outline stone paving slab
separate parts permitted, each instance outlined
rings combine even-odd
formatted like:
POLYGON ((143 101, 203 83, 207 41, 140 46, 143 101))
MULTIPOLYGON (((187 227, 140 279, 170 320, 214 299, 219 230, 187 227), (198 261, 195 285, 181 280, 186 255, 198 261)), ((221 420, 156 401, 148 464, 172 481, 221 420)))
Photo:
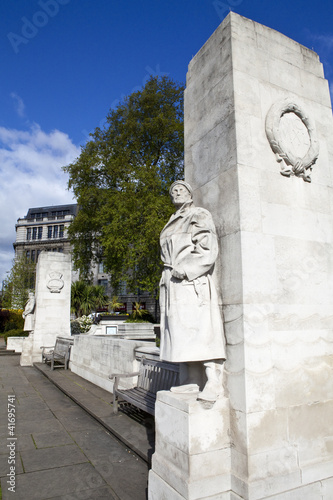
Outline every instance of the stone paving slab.
MULTIPOLYGON (((91 464, 86 463, 67 467, 60 467, 36 472, 17 475, 16 483, 15 500, 44 500, 48 499, 56 494, 63 498, 66 494, 77 493, 90 488, 95 487, 105 486, 105 482, 98 472, 94 468, 91 464)), ((7 500, 13 498, 12 492, 7 489, 2 487, 3 500, 7 500)))
POLYGON ((122 404, 122 411, 119 411, 117 415, 113 415, 112 400, 112 394, 73 373, 69 370, 55 370, 51 371, 48 365, 40 363, 35 363, 34 366, 39 370, 67 395, 71 398, 99 422, 116 437, 142 458, 149 464, 155 447, 155 437, 154 418, 141 410, 137 410, 126 403, 122 404))
POLYGON ((119 496, 115 496, 109 497, 110 493, 107 488, 101 487, 102 488, 97 488, 85 490, 81 490, 78 492, 64 495, 66 496, 48 498, 48 500, 110 500, 110 498, 117 500, 119 500, 119 496))
POLYGON ((20 453, 21 459, 25 472, 32 472, 44 469, 49 469, 88 462, 87 458, 79 448, 74 443, 68 445, 39 449, 23 451, 20 453))
MULTIPOLYGON (((8 453, 6 449, 6 453, 0 455, 0 477, 6 476, 8 472, 8 453)), ((16 472, 19 474, 23 473, 23 467, 18 454, 16 454, 16 465, 17 463, 16 472)))
MULTIPOLYGON (((148 464, 127 448, 96 420, 54 385, 39 371, 32 367, 20 367, 18 357, 5 357, 0 360, 0 399, 2 403, 0 415, 0 475, 2 500, 14 499, 19 500, 95 500, 146 500, 147 494, 148 464), (16 394, 15 406, 16 411, 15 436, 10 438, 11 443, 15 442, 15 494, 8 490, 9 452, 7 445, 9 441, 6 410, 8 394, 16 394)), ((141 433, 145 434, 145 428, 141 425, 141 433)), ((99 404, 99 400, 94 403, 99 404)))

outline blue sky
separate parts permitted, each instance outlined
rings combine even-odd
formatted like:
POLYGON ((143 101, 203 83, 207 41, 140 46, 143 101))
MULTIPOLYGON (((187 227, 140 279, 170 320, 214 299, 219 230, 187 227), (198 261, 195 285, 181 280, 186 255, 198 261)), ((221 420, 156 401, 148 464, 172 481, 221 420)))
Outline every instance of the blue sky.
POLYGON ((277 2, 256 0, 7 0, 0 3, 0 58, 2 70, 0 85, 0 199, 1 220, 0 245, 0 282, 11 267, 16 219, 25 215, 29 207, 74 202, 71 193, 66 190, 67 178, 60 168, 77 156, 95 126, 101 126, 110 107, 115 107, 124 96, 142 87, 149 75, 167 75, 178 82, 185 82, 187 67, 191 59, 210 36, 230 10, 277 30, 318 53, 324 66, 326 78, 333 84, 333 2, 327 0, 321 1, 281 0, 277 2))

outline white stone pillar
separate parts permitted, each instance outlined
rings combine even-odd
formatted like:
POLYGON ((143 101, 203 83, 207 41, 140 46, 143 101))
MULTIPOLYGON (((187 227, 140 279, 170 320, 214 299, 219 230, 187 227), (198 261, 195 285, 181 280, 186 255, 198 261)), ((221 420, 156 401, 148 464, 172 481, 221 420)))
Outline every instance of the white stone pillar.
POLYGON ((53 346, 57 336, 70 336, 70 311, 71 289, 71 255, 55 252, 43 252, 39 255, 36 272, 36 282, 35 297, 36 301, 35 310, 35 323, 33 332, 23 344, 23 349, 21 357, 21 365, 31 365, 35 362, 41 362, 41 346, 53 346))
MULTIPOLYGON (((227 343, 226 383, 230 406, 230 482, 222 486, 219 495, 200 492, 191 498, 269 499, 274 500, 333 498, 333 372, 333 194, 333 125, 329 88, 317 54, 279 33, 231 12, 189 64, 185 97, 185 180, 194 188, 194 203, 212 212, 220 241, 220 259, 215 273, 222 297, 227 343), (297 176, 299 166, 315 161, 310 177, 297 176)), ((179 496, 154 495, 154 499, 185 498, 184 489, 174 482, 173 487, 179 496)), ((218 477, 225 469, 227 457, 219 462, 218 477)), ((157 473, 163 480, 163 472, 160 466, 152 475, 155 485, 157 473)), ((157 402, 157 441, 161 427, 157 402)), ((173 420, 168 427, 179 426, 179 420, 173 420)), ((221 416, 221 429, 226 425, 221 416)))

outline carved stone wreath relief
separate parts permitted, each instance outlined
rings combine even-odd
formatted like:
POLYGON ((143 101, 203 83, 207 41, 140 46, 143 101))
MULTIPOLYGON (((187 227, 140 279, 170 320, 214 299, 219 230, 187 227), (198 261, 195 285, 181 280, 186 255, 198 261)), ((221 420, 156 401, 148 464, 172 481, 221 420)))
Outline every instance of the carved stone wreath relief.
POLYGON ((64 287, 64 282, 62 278, 64 276, 59 272, 54 271, 49 273, 49 280, 47 284, 47 287, 51 293, 60 293, 63 287, 64 287))
POLYGON ((314 124, 302 107, 293 100, 288 98, 277 102, 272 105, 266 117, 266 134, 272 150, 275 153, 277 162, 281 162, 281 174, 288 177, 293 176, 301 177, 306 182, 311 182, 310 174, 319 154, 319 144, 317 138, 314 124))

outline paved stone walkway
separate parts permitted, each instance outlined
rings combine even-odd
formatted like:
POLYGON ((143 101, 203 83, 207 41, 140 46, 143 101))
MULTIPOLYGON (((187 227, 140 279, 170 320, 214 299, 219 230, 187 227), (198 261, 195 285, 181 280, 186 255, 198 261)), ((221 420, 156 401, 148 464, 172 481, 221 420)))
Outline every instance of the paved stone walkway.
MULTIPOLYGON (((35 367, 19 367, 19 356, 2 356, 0 360, 0 471, 2 499, 25 500, 106 500, 110 499, 125 500, 143 500, 147 498, 148 464, 118 440, 103 426, 58 388, 35 367), (8 402, 15 406, 15 423, 14 436, 9 436, 8 419, 8 402), (15 475, 14 479, 15 493, 9 490, 10 486, 10 463, 15 450, 15 475), (15 395, 15 400, 10 399, 10 395, 15 395)), ((87 405, 92 404, 89 393, 85 392, 87 405)), ((104 418, 115 419, 110 414, 104 418)), ((140 422, 142 434, 146 434, 140 422)))
POLYGON ((43 373, 49 380, 99 422, 109 431, 123 443, 147 462, 150 463, 152 454, 154 450, 155 431, 154 424, 154 418, 146 413, 126 403, 120 403, 121 411, 116 415, 113 414, 112 403, 112 394, 77 375, 70 370, 58 369, 50 370, 50 366, 43 363, 34 363, 35 368, 43 373))

